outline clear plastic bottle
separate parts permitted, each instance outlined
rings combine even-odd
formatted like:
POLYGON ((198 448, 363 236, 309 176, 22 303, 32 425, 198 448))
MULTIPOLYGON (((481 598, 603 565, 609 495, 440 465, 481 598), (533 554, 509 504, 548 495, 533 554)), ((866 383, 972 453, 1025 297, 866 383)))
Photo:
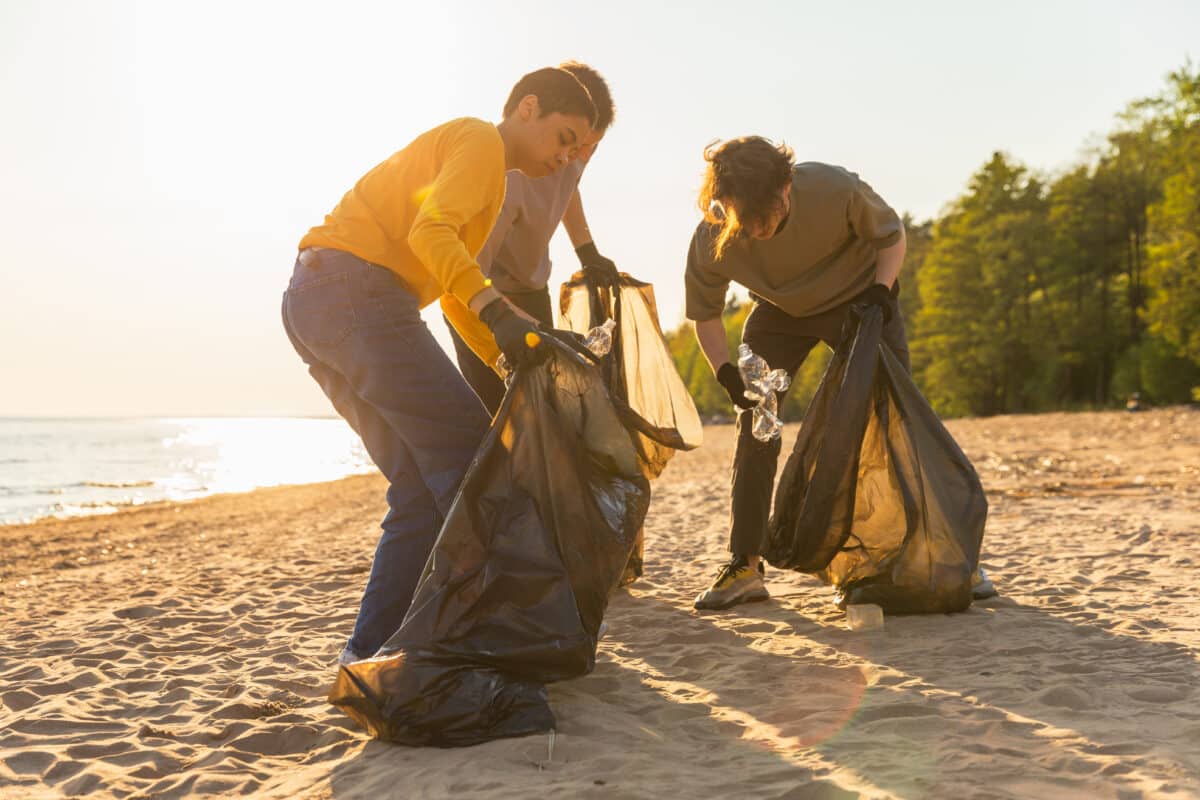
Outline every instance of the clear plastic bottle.
POLYGON ((783 425, 779 417, 777 393, 785 391, 791 382, 787 374, 783 369, 771 370, 765 360, 753 352, 746 343, 741 343, 738 349, 738 368, 746 387, 745 396, 758 404, 753 408, 752 425, 752 433, 756 439, 762 442, 769 442, 780 437, 783 425))
POLYGON ((610 318, 600 325, 590 329, 585 337, 584 344, 595 356, 600 357, 607 355, 612 349, 612 333, 616 325, 615 320, 610 318))
POLYGON ((869 631, 880 630, 884 628, 884 617, 882 608, 875 604, 851 604, 846 607, 846 616, 848 628, 853 631, 869 631))

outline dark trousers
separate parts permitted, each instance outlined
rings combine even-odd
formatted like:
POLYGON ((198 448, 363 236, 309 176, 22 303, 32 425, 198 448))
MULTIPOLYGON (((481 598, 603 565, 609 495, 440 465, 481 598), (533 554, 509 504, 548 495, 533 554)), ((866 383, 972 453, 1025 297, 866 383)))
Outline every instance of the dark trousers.
POLYGON ((283 300, 283 324, 292 344, 335 408, 361 438, 370 456, 389 482, 386 515, 349 647, 358 657, 370 657, 401 625, 423 568, 461 482, 490 424, 484 409, 422 321, 417 300, 393 272, 336 249, 303 251, 283 300))
MULTIPOLYGON (((505 385, 494 370, 478 358, 462 339, 452 325, 446 320, 455 349, 458 363, 463 376, 480 399, 490 415, 495 416, 505 393, 505 385)), ((513 304, 542 323, 553 326, 553 313, 548 287, 538 290, 503 293, 513 304)))
MULTIPOLYGON (((737 423, 737 440, 732 469, 730 549, 734 555, 760 555, 765 536, 778 460, 782 443, 780 438, 764 444, 752 436, 752 409, 740 412, 737 423)), ((755 298, 756 302, 743 327, 742 340, 773 369, 784 369, 792 379, 813 348, 820 342, 836 347, 846 318, 849 303, 811 317, 792 317, 768 302, 755 298)), ((893 318, 883 329, 883 339, 905 367, 911 369, 904 325, 897 298, 898 284, 892 299, 893 318)), ((781 408, 785 392, 778 395, 781 408)))

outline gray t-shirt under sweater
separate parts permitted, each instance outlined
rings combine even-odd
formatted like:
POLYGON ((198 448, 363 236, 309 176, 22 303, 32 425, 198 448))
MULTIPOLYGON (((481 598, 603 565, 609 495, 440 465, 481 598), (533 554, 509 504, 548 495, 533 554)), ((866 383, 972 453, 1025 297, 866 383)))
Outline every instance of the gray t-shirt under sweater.
POLYGON ((574 160, 552 175, 532 179, 517 171, 508 171, 506 193, 502 208, 488 239, 479 254, 477 260, 484 274, 491 279, 495 288, 502 292, 517 292, 543 289, 547 286, 551 270, 549 243, 578 184, 585 165, 581 160, 574 160))

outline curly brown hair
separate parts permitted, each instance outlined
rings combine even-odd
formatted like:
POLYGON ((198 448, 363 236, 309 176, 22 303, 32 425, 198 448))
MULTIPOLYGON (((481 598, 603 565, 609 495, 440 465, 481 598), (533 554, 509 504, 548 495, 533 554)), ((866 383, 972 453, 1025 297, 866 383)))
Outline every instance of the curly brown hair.
POLYGON ((704 149, 704 158, 707 164, 698 203, 706 221, 719 227, 714 242, 714 257, 719 259, 732 241, 745 227, 765 222, 779 207, 781 189, 791 181, 794 153, 786 144, 776 145, 762 136, 747 136, 720 142, 713 142, 704 149))

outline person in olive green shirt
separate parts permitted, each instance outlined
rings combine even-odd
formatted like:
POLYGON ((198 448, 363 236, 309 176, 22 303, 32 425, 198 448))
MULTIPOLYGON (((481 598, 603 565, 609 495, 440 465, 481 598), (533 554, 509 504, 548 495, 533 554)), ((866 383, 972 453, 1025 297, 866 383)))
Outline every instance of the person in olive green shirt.
POLYGON ((721 315, 731 281, 749 288, 755 304, 745 323, 741 340, 770 365, 793 376, 818 342, 837 343, 850 302, 879 305, 885 317, 884 341, 908 369, 909 357, 904 325, 897 300, 898 278, 905 252, 905 230, 898 215, 857 175, 840 167, 814 162, 794 164, 792 150, 759 137, 744 137, 709 147, 706 151, 707 171, 699 202, 705 217, 692 236, 685 273, 686 316, 694 322, 698 341, 720 383, 740 410, 732 477, 730 561, 722 567, 712 585, 695 599, 697 609, 716 609, 767 598, 760 559, 781 443, 778 438, 766 444, 752 437, 752 406, 737 367, 731 362, 721 315))
POLYGON ((428 130, 364 175, 327 216, 301 239, 292 277, 283 301, 283 323, 292 344, 334 406, 361 438, 368 453, 388 480, 388 510, 354 628, 338 662, 345 664, 371 656, 400 626, 441 525, 490 422, 482 405, 421 320, 420 309, 436 300, 463 339, 484 362, 494 368, 501 352, 515 367, 538 359, 537 323, 504 299, 483 275, 476 260, 503 204, 506 169, 517 169, 530 176, 548 176, 561 169, 590 134, 597 113, 587 89, 568 71, 551 67, 528 73, 513 87, 498 124, 467 116, 428 130))

